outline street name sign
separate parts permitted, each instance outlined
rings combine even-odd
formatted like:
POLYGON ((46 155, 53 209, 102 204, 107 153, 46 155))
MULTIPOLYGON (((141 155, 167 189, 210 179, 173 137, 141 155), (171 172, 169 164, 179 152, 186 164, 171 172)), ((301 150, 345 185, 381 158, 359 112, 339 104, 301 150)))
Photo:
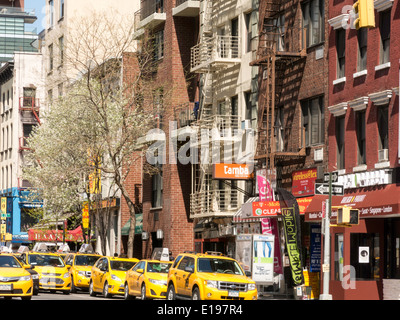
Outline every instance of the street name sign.
MULTIPOLYGON (((316 183, 315 186, 315 194, 318 195, 329 195, 329 184, 316 183)), ((343 195, 344 193, 344 189, 343 185, 332 185, 332 195, 343 195)))
MULTIPOLYGON (((332 183, 334 183, 338 182, 338 173, 339 172, 335 171, 331 173, 332 177, 332 183)), ((329 175, 331 174, 327 173, 324 173, 324 183, 329 183, 329 175)))

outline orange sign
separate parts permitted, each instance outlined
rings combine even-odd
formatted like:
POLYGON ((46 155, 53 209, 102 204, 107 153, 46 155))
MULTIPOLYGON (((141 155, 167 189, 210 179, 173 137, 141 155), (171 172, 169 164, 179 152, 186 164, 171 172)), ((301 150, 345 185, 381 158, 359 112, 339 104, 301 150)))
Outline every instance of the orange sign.
POLYGON ((82 222, 83 228, 87 229, 89 226, 89 212, 88 205, 87 203, 83 206, 82 211, 82 222))
POLYGON ((235 164, 223 163, 213 164, 213 179, 224 179, 231 180, 229 179, 235 180, 233 179, 240 180, 245 180, 253 178, 253 167, 246 164, 235 164))

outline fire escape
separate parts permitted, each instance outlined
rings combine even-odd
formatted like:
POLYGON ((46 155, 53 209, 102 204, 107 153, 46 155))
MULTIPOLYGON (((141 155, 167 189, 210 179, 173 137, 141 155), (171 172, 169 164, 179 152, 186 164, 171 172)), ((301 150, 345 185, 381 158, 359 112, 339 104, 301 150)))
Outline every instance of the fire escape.
POLYGON ((304 34, 301 24, 301 19, 295 17, 298 5, 298 0, 265 0, 260 2, 259 15, 259 42, 255 60, 251 61, 251 65, 260 67, 259 74, 259 97, 257 142, 255 159, 259 161, 259 165, 264 165, 268 168, 275 168, 278 161, 288 164, 305 156, 304 139, 304 134, 302 129, 299 135, 298 143, 294 143, 295 147, 277 147, 278 132, 279 128, 277 124, 277 106, 283 106, 287 117, 287 106, 290 102, 288 98, 288 91, 293 73, 301 72, 301 68, 296 70, 295 65, 306 56, 304 41, 304 34))
MULTIPOLYGON (((19 153, 30 150, 30 149, 27 143, 27 139, 31 133, 34 127, 41 124, 40 120, 39 115, 40 106, 39 99, 35 97, 35 90, 33 89, 28 90, 24 87, 24 96, 19 98, 19 107, 20 117, 22 125, 23 131, 23 135, 19 137, 19 153)), ((20 178, 18 178, 18 187, 20 190, 32 186, 27 180, 23 180, 20 178)))
POLYGON ((218 14, 219 1, 200 0, 200 32, 199 43, 191 49, 191 72, 200 74, 199 110, 197 116, 197 121, 191 125, 197 129, 197 147, 199 151, 199 164, 192 164, 192 185, 190 205, 190 218, 225 217, 234 215, 238 208, 238 190, 230 186, 226 189, 224 180, 214 180, 212 174, 215 157, 223 158, 224 143, 231 143, 235 138, 233 134, 239 127, 239 119, 237 115, 233 115, 217 106, 213 87, 219 72, 231 67, 240 63, 239 37, 235 35, 227 35, 219 33, 213 26, 212 22, 213 16, 218 14), (208 136, 206 140, 201 134, 206 132, 208 136))

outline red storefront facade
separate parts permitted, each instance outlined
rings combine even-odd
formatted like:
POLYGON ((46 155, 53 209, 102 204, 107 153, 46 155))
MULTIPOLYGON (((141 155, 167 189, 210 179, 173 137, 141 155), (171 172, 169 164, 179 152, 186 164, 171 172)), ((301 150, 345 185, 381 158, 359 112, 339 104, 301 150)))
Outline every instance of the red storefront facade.
MULTIPOLYGON (((400 209, 399 202, 400 190, 399 167, 399 68, 400 46, 396 36, 400 31, 400 23, 398 19, 398 1, 374 1, 375 9, 375 28, 356 30, 351 24, 355 18, 349 9, 355 2, 346 0, 341 2, 329 2, 329 112, 328 141, 329 159, 328 172, 336 171, 339 175, 339 183, 344 185, 344 196, 333 196, 332 206, 346 205, 360 210, 360 224, 348 228, 331 226, 330 294, 334 300, 371 299, 398 299, 400 283, 400 209)), ((320 221, 321 203, 326 197, 316 195, 306 211, 306 221, 320 221)), ((335 210, 333 208, 332 224, 336 223, 335 210)))

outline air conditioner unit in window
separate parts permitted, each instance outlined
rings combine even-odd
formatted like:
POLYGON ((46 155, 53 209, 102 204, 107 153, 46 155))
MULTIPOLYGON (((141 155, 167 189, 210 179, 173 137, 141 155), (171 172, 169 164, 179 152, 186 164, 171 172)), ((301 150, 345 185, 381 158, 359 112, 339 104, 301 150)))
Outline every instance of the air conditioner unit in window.
POLYGON ((386 161, 388 160, 388 149, 382 149, 378 151, 378 158, 379 162, 386 161))

